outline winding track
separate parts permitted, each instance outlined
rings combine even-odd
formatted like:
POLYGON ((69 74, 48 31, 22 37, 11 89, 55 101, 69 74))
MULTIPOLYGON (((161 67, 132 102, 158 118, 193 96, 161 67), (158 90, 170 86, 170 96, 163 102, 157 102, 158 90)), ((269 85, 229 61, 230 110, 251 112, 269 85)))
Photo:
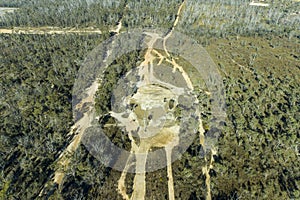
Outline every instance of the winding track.
MULTIPOLYGON (((91 121, 95 113, 94 104, 95 106, 95 95, 99 85, 98 80, 95 80, 91 86, 86 91, 87 97, 80 102, 77 106, 79 110, 84 104, 89 105, 82 118, 73 125, 68 135, 74 135, 72 141, 60 155, 57 161, 57 169, 54 174, 53 183, 56 183, 60 187, 63 183, 65 172, 68 168, 70 164, 70 158, 79 146, 83 135, 86 129, 91 125, 91 121)), ((182 67, 178 65, 174 59, 169 59, 170 55, 167 49, 166 42, 171 36, 177 25, 186 0, 184 0, 179 7, 173 26, 163 39, 163 43, 166 56, 164 56, 153 49, 153 45, 158 38, 158 36, 153 34, 148 35, 152 38, 148 45, 148 49, 145 55, 140 73, 146 74, 145 84, 149 84, 155 78, 151 72, 151 67, 153 73, 153 61, 158 58, 160 59, 159 66, 164 60, 174 66, 174 71, 178 70, 183 76, 189 88, 193 91, 193 86, 188 76, 185 72, 182 67), (148 70, 148 66, 150 66, 150 70, 148 70)), ((62 29, 54 27, 24 28, 20 27, 16 27, 11 29, 0 29, 0 34, 38 34, 42 35, 49 34, 102 34, 101 30, 92 28, 81 29, 67 28, 62 29)), ((122 195, 123 199, 130 200, 128 199, 138 200, 145 199, 146 187, 145 173, 136 173, 134 180, 133 191, 131 199, 126 192, 125 179, 127 174, 125 169, 118 182, 118 192, 122 195)), ((172 148, 178 144, 178 137, 179 127, 174 127, 175 129, 166 131, 168 134, 173 133, 173 137, 168 142, 168 144, 163 144, 150 142, 152 146, 163 147, 165 148, 167 160, 168 188, 169 200, 175 200, 174 187, 171 160, 172 148)), ((145 153, 145 156, 139 158, 139 161, 136 162, 137 167, 141 172, 145 169, 147 154, 151 147, 148 140, 141 142, 139 146, 136 145, 132 136, 130 136, 132 143, 132 152, 139 153, 145 153)), ((212 167, 213 159, 210 159, 210 163, 201 169, 206 176, 207 194, 206 199, 211 200, 210 189, 210 180, 209 171, 212 167)), ((204 146, 204 130, 201 122, 199 127, 200 137, 200 143, 204 146)), ((110 31, 116 33, 118 35, 122 27, 122 18, 121 18, 116 28, 110 31)), ((110 113, 121 121, 123 120, 114 113, 110 113)), ((129 168, 131 166, 128 162, 125 168, 129 168)), ((39 196, 43 195, 44 187, 41 191, 39 196)))
MULTIPOLYGON (((123 124, 127 126, 132 147, 131 152, 137 154, 143 154, 143 156, 137 156, 136 161, 136 167, 139 172, 135 174, 132 197, 130 198, 126 191, 125 182, 127 171, 130 166, 129 161, 131 157, 128 158, 125 168, 118 182, 118 191, 125 200, 136 200, 145 199, 146 187, 145 174, 147 155, 152 146, 160 147, 164 147, 166 152, 167 162, 168 188, 169 200, 175 200, 174 190, 174 186, 171 161, 172 149, 178 144, 179 140, 178 134, 179 132, 179 127, 175 130, 170 130, 167 135, 173 135, 172 139, 167 139, 166 143, 160 144, 160 142, 154 143, 148 140, 141 139, 140 145, 137 146, 129 130, 134 130, 134 128, 128 122, 128 118, 121 118, 122 114, 112 113, 110 114, 123 124)), ((185 2, 184 0, 178 10, 176 19, 170 31, 163 39, 163 43, 166 56, 153 49, 153 46, 159 38, 155 33, 146 33, 151 38, 147 45, 148 47, 146 54, 145 52, 144 60, 139 68, 139 76, 144 78, 143 82, 138 84, 140 87, 158 81, 153 74, 153 61, 156 59, 160 59, 159 66, 164 60, 173 66, 175 72, 177 69, 181 73, 190 90, 193 90, 192 82, 187 74, 180 65, 178 65, 174 59, 169 59, 170 55, 167 49, 166 42, 171 36, 179 20, 180 15, 185 2)), ((210 178, 209 171, 212 167, 213 159, 210 159, 209 165, 202 168, 203 173, 206 177, 207 193, 206 199, 211 200, 210 189, 210 178)), ((200 120, 199 130, 200 138, 200 143, 204 146, 204 130, 201 119, 200 120)), ((161 137, 159 136, 164 133, 159 133, 156 137, 161 137)), ((160 81, 159 84, 167 84, 160 81)), ((176 92, 180 93, 180 89, 176 92)), ((147 99, 143 100, 147 102, 147 99)))
MULTIPOLYGON (((86 98, 82 100, 79 104, 77 104, 76 108, 80 110, 84 105, 88 105, 86 109, 87 109, 87 111, 83 113, 83 117, 74 124, 71 128, 69 133, 67 134, 70 136, 74 135, 71 142, 63 152, 59 156, 56 164, 57 168, 55 172, 54 173, 53 183, 57 183, 60 188, 63 183, 63 180, 65 176, 65 172, 68 168, 70 163, 70 158, 74 153, 79 146, 84 133, 87 128, 90 127, 93 117, 95 113, 95 95, 99 87, 99 81, 95 80, 92 84, 85 92, 87 96, 86 98)), ((118 35, 121 28, 122 23, 122 19, 118 22, 118 27, 114 30, 110 31, 116 33, 116 35, 118 35)), ((40 192, 39 197, 43 196, 43 192, 47 184, 47 182, 40 192)))

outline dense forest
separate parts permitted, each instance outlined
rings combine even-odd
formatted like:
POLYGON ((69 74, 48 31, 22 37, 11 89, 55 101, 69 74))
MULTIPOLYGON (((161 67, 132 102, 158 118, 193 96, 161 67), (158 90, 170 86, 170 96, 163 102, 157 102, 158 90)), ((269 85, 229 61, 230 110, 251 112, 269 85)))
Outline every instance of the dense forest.
MULTIPOLYGON (((104 165, 89 153, 82 143, 70 157, 70 165, 65 169, 65 176, 61 185, 55 184, 53 180, 59 157, 73 139, 68 134, 74 122, 72 110, 72 89, 79 70, 88 55, 93 49, 116 33, 112 31, 122 21, 121 32, 135 28, 158 28, 171 29, 177 16, 177 11, 183 0, 166 1, 108 0, 29 0, 0 0, 0 7, 15 7, 19 9, 1 16, 0 29, 52 27, 78 29, 92 27, 99 28, 103 34, 47 34, 43 35, 29 34, 10 34, 0 33, 0 189, 0 199, 122 199, 116 190, 116 185, 121 173, 104 165)), ((226 98, 227 118, 218 140, 218 151, 214 158, 213 168, 210 170, 212 199, 300 199, 300 193, 300 67, 300 1, 265 1, 270 7, 249 6, 249 0, 215 0, 205 1, 187 0, 180 15, 176 31, 181 32, 201 43, 214 61, 222 75, 226 98)), ((205 199, 206 194, 205 177, 200 167, 206 164, 201 154, 203 150, 197 138, 179 160, 173 163, 175 199, 205 199)), ((144 51, 136 51, 115 60, 105 71, 104 81, 96 94, 96 109, 98 114, 104 114, 100 120, 109 123, 116 122, 104 115, 111 109, 111 93, 120 78, 143 58, 144 51)), ((146 173, 147 187, 147 199, 168 199, 167 169, 146 173)), ((115 127, 109 127, 106 132, 116 145, 125 148, 130 146, 129 141, 123 138, 121 130, 115 127)), ((209 110, 202 114, 205 130, 209 132, 209 110)), ((128 192, 132 192, 133 173, 126 180, 128 192)), ((199 95, 205 103, 209 102, 204 93, 199 95)))

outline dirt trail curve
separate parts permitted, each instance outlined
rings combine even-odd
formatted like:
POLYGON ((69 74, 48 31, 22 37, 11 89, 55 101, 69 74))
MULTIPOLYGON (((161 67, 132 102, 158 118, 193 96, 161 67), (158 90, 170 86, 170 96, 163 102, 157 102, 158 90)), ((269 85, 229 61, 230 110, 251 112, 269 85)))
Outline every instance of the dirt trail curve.
MULTIPOLYGON (((88 105, 85 112, 83 113, 83 117, 74 124, 71 128, 69 134, 68 132, 68 136, 73 136, 71 143, 68 145, 66 149, 62 152, 58 158, 56 166, 57 168, 55 172, 54 173, 53 183, 57 183, 59 187, 62 185, 65 174, 65 172, 68 168, 70 163, 70 159, 71 157, 79 146, 84 133, 87 128, 91 126, 91 124, 93 117, 95 113, 95 95, 99 87, 99 81, 95 80, 92 84, 85 92, 87 96, 86 98, 82 100, 79 104, 77 104, 76 108, 80 110, 84 105, 88 105)), ((115 32, 117 36, 118 35, 121 28, 122 23, 121 21, 118 23, 118 27, 114 30, 111 31, 115 32)), ((43 192, 47 184, 46 182, 46 184, 40 192, 39 197, 43 196, 43 192)))
MULTIPOLYGON (((142 133, 138 133, 141 139, 139 146, 137 146, 131 134, 130 130, 134 130, 134 126, 128 125, 128 118, 123 118, 121 114, 112 112, 111 115, 123 124, 125 125, 132 145, 131 152, 136 155, 136 172, 134 179, 132 196, 130 198, 126 191, 125 181, 128 168, 129 168, 129 160, 131 160, 131 156, 130 156, 118 182, 118 191, 125 200, 140 200, 145 199, 146 191, 146 165, 147 155, 151 147, 162 147, 166 150, 167 165, 168 187, 169 200, 175 200, 171 157, 173 148, 179 143, 179 133, 180 127, 176 125, 169 128, 163 129, 156 135, 145 139, 142 137, 142 133)), ((189 89, 193 90, 193 85, 188 75, 181 66, 176 63, 175 59, 169 59, 170 56, 167 49, 166 42, 171 36, 179 20, 180 15, 185 2, 184 0, 178 10, 176 19, 171 29, 163 39, 163 43, 166 56, 153 49, 155 42, 160 38, 157 34, 151 33, 145 33, 151 38, 147 45, 148 48, 145 54, 143 63, 139 67, 139 76, 144 78, 138 85, 139 88, 145 87, 149 88, 151 84, 155 82, 168 87, 173 87, 157 79, 153 76, 153 63, 155 59, 160 59, 158 66, 164 61, 165 61, 173 65, 174 71, 178 70, 182 74, 189 89)), ((143 105, 148 99, 139 89, 137 95, 140 101, 138 105, 143 105), (140 97, 138 94, 141 93, 140 97)), ((201 119, 200 120, 199 131, 204 145, 204 131, 201 119)), ((180 88, 175 88, 176 93, 180 94, 181 92, 180 88)), ((161 98, 168 96, 168 92, 166 90, 161 98)))
MULTIPOLYGON (((175 200, 171 158, 172 150, 179 142, 179 127, 176 125, 168 128, 164 128, 159 134, 153 137, 145 137, 146 139, 142 139, 138 147, 129 130, 129 137, 131 140, 131 152, 140 156, 136 156, 136 168, 137 172, 134 179, 132 196, 130 198, 126 191, 125 181, 128 168, 135 163, 129 163, 130 158, 128 158, 128 162, 118 182, 118 191, 124 199, 140 200, 145 199, 146 191, 146 173, 145 171, 147 155, 151 147, 161 147, 165 148, 167 161, 168 190, 169 198, 171 200, 175 200)), ((53 182, 61 186, 66 172, 70 164, 70 158, 79 146, 83 135, 86 129, 91 125, 91 121, 95 113, 94 104, 95 106, 95 101, 94 97, 99 85, 98 80, 95 80, 91 86, 86 91, 87 97, 80 102, 76 108, 80 108, 84 105, 89 105, 89 106, 81 119, 77 121, 71 129, 68 135, 74 135, 72 141, 63 152, 62 152, 57 161, 57 169, 54 174, 53 182)), ((139 88, 142 88, 140 93, 143 95, 143 85, 145 90, 149 89, 148 85, 153 81, 163 85, 168 84, 156 79, 153 75, 153 61, 156 59, 160 59, 160 65, 163 60, 173 65, 174 71, 178 70, 183 76, 189 88, 193 91, 193 86, 191 81, 186 73, 181 66, 178 65, 174 59, 170 57, 167 49, 166 42, 171 36, 178 22, 184 5, 187 1, 183 1, 178 10, 174 24, 170 30, 163 39, 164 48, 166 56, 164 56, 153 49, 153 46, 159 37, 155 34, 149 33, 151 39, 148 44, 148 49, 145 55, 144 60, 140 67, 139 74, 145 77, 143 81, 139 84, 139 88)), ((32 30, 16 30, 0 29, 0 33, 17 34, 57 34, 80 33, 96 33, 101 34, 101 30, 54 30, 50 28, 41 30, 36 29, 32 30)), ((209 171, 212 167, 212 160, 211 158, 208 166, 203 167, 203 172, 206 176, 207 194, 207 199, 211 200, 210 191, 210 182, 209 171)), ((120 114, 111 112, 111 116, 126 124, 127 121, 120 114)), ((199 128, 200 136, 200 143, 204 145, 204 130, 200 119, 201 124, 199 128)), ((122 27, 122 18, 121 18, 115 30, 110 31, 119 34, 122 27)), ((177 88, 173 89, 178 93, 183 92, 177 88)), ((136 99, 143 99, 140 101, 148 101, 140 96, 136 99)), ((43 194, 43 188, 40 193, 41 197, 43 194)), ((135 127, 125 127, 130 129, 135 127)), ((136 116, 132 116, 131 117, 136 118, 136 116)))

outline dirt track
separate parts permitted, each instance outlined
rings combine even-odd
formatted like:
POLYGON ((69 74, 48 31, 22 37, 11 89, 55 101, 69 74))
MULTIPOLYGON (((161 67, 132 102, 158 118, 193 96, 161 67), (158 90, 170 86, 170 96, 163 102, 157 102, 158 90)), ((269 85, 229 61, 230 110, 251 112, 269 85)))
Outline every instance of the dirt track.
MULTIPOLYGON (((127 200, 131 199, 135 200, 136 199, 140 200, 145 199, 146 191, 146 172, 145 167, 148 153, 151 147, 164 147, 166 152, 167 162, 168 188, 168 195, 170 200, 174 200, 175 197, 171 158, 172 150, 178 144, 179 138, 179 127, 175 125, 169 128, 164 128, 156 135, 152 137, 146 137, 141 142, 139 146, 136 145, 136 142, 130 134, 131 144, 132 147, 131 152, 135 154, 143 154, 142 157, 137 158, 135 165, 139 172, 136 173, 133 185, 133 192, 130 198, 126 191, 125 181, 127 172, 124 169, 118 182, 118 190, 122 197, 127 200), (166 141, 163 143, 160 141, 166 141)), ((98 81, 95 81, 90 88, 86 89, 87 98, 83 99, 76 107, 79 108, 86 103, 90 105, 89 110, 85 112, 83 116, 71 129, 69 135, 74 135, 71 142, 59 157, 57 164, 57 169, 54 174, 54 178, 53 182, 62 185, 64 177, 64 173, 70 164, 70 160, 69 156, 73 154, 80 144, 82 136, 91 123, 91 116, 94 116, 94 107, 95 101, 94 96, 99 86, 98 81)), ((193 90, 193 86, 189 77, 185 72, 182 67, 177 64, 175 60, 170 60, 168 51, 166 46, 166 42, 173 32, 179 20, 180 15, 185 2, 185 0, 180 6, 177 13, 177 16, 170 32, 163 38, 164 44, 164 48, 166 56, 159 54, 153 50, 153 46, 159 37, 156 34, 148 33, 151 38, 148 44, 148 49, 144 57, 144 61, 140 66, 139 77, 145 77, 143 81, 139 84, 139 88, 143 88, 144 85, 148 89, 148 85, 153 82, 156 82, 160 84, 169 84, 156 79, 153 75, 153 61, 156 59, 163 59, 167 62, 173 65, 175 71, 177 70, 181 72, 190 90, 193 90)), ((0 29, 0 33, 11 34, 70 34, 74 33, 79 34, 101 34, 101 31, 93 28, 81 29, 61 29, 54 27, 43 27, 39 28, 26 28, 0 29)), ((126 129, 133 129, 137 126, 130 127, 125 118, 123 118, 117 113, 111 113, 111 116, 116 118, 120 122, 124 121, 123 124, 127 124, 126 129)), ((120 20, 116 29, 111 31, 114 32, 119 33, 122 27, 122 20, 120 20)), ((209 169, 213 166, 210 165, 203 169, 203 173, 209 176, 209 169)), ((210 196, 209 177, 207 177, 208 193, 208 200, 210 196)), ((181 93, 180 88, 175 88, 176 93, 181 93)), ((138 100, 147 101, 139 96, 138 100)), ((201 123, 199 130, 204 130, 201 123)), ((126 167, 129 167, 130 163, 127 163, 126 167)), ((138 102, 142 105, 144 102, 138 102)), ((165 93, 161 96, 164 97, 165 93)), ((41 196, 43 189, 40 194, 41 196)))
POLYGON ((0 29, 0 34, 33 34, 37 35, 54 34, 102 34, 101 30, 92 28, 79 29, 71 28, 67 28, 49 27, 40 27, 36 28, 28 27, 25 28, 21 27, 15 27, 11 29, 0 29))

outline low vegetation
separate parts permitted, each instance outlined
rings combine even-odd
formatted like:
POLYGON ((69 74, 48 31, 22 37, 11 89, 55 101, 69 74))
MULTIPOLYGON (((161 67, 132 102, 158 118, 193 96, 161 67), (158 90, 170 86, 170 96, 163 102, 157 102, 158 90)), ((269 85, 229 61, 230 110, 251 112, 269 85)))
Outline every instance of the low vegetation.
MULTIPOLYGON (((72 89, 77 73, 87 54, 100 43, 114 34, 108 32, 122 20, 122 31, 137 27, 155 27, 170 28, 175 20, 178 7, 182 1, 153 1, 142 2, 128 0, 110 1, 77 0, 67 1, 34 0, 29 2, 21 0, 7 1, 0 0, 0 7, 20 7, 15 12, 6 14, 0 21, 0 28, 53 26, 63 28, 76 28, 97 27, 102 31, 102 35, 96 34, 81 35, 74 33, 63 35, 52 35, 0 34, 0 193, 0 199, 122 199, 116 191, 116 185, 121 173, 106 167, 89 153, 82 144, 71 158, 71 164, 66 173, 62 186, 52 184, 57 158, 72 139, 67 135, 73 123, 72 108, 72 89)), ((210 171, 212 199, 300 199, 300 150, 300 114, 300 44, 299 15, 292 15, 300 8, 300 1, 271 1, 269 7, 250 7, 248 1, 238 0, 195 1, 191 0, 185 4, 176 30, 184 33, 202 44, 218 66, 226 89, 227 119, 217 144, 218 152, 214 159, 213 169, 210 171)), ((178 161, 173 163, 175 199, 206 199, 205 177, 201 170, 205 162, 202 158, 203 150, 197 138, 178 161)), ((97 92, 96 109, 99 114, 105 114, 111 109, 110 100, 111 90, 121 76, 138 62, 144 52, 132 52, 131 54, 115 60, 105 74, 106 83, 97 92)), ((166 168, 146 174, 147 188, 146 199, 166 199, 168 193, 166 168)), ((126 149, 130 149, 128 140, 123 141, 121 131, 114 127, 108 127, 107 132, 115 144, 126 149)), ((132 192, 133 175, 126 178, 127 192, 132 192)), ((203 115, 205 130, 209 130, 209 115, 203 115)), ((103 118, 108 123, 114 123, 111 118, 103 118)))

